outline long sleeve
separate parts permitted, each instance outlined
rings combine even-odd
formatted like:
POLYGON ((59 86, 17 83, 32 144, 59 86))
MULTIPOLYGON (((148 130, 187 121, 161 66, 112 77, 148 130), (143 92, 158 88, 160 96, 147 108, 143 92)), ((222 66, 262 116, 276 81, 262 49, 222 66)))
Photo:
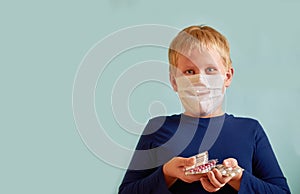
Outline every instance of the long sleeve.
POLYGON ((246 193, 262 193, 267 194, 271 193, 282 194, 286 194, 290 193, 290 191, 285 178, 280 168, 274 153, 267 137, 264 131, 259 123, 257 123, 257 130, 255 135, 255 139, 253 161, 252 166, 253 170, 252 174, 246 171, 243 172, 239 193, 243 194, 246 193))
POLYGON ((150 120, 145 129, 137 145, 136 150, 132 158, 131 162, 122 182, 119 188, 119 194, 141 194, 139 193, 148 194, 171 194, 167 187, 162 169, 162 165, 158 165, 157 160, 156 152, 152 149, 158 146, 157 144, 157 140, 155 131, 159 128, 165 119, 164 117, 154 119, 150 120), (145 152, 141 154, 137 151, 144 150, 145 152))
POLYGON ((148 194, 171 194, 171 193, 168 189, 164 179, 164 176, 162 171, 162 167, 152 170, 141 170, 137 171, 133 170, 129 170, 127 171, 123 181, 119 189, 119 194, 141 194, 139 193, 148 194))

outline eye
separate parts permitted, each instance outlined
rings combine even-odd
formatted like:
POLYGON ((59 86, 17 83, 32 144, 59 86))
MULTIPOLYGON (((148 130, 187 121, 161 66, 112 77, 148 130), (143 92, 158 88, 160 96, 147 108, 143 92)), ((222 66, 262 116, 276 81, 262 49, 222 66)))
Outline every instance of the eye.
POLYGON ((195 71, 191 69, 187 69, 189 70, 185 70, 184 73, 186 75, 194 75, 195 73, 195 71))
POLYGON ((214 67, 210 67, 206 68, 205 72, 206 70, 206 74, 214 74, 218 72, 218 69, 214 67))

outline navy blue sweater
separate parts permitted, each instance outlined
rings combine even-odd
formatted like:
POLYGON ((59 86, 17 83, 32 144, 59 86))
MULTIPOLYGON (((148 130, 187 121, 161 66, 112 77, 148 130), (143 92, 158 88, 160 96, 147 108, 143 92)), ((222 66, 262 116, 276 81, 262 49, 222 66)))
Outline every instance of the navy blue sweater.
POLYGON ((286 193, 290 193, 286 180, 279 166, 268 139, 262 127, 257 120, 246 118, 241 118, 226 114, 222 116, 211 118, 194 118, 182 114, 163 117, 157 117, 150 120, 140 138, 134 155, 122 182, 119 188, 119 194, 199 194, 210 193, 205 191, 199 181, 188 183, 178 180, 168 189, 162 171, 162 165, 175 156, 189 157, 201 152, 208 150, 210 159, 217 159, 221 162, 227 158, 236 158, 240 166, 244 169, 241 181, 240 190, 236 191, 228 184, 215 193, 258 193, 262 194, 273 193, 277 194, 286 193))

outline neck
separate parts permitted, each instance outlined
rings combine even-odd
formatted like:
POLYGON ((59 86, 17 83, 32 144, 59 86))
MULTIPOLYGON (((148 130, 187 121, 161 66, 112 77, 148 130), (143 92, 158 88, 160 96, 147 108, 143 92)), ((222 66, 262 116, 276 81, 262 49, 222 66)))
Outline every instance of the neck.
POLYGON ((213 113, 206 115, 195 115, 185 111, 183 114, 184 114, 191 117, 200 118, 210 118, 224 115, 224 111, 221 109, 218 110, 213 113))

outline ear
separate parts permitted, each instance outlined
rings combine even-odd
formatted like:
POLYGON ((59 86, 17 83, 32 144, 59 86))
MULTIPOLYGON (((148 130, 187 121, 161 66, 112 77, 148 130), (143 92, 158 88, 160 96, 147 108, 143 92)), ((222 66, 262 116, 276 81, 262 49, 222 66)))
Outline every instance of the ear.
POLYGON ((173 74, 171 73, 169 73, 169 79, 171 84, 174 91, 177 92, 177 86, 175 78, 173 74))
POLYGON ((225 85, 226 88, 230 86, 233 76, 234 72, 234 69, 231 67, 232 68, 228 69, 225 75, 226 76, 224 85, 225 85))

